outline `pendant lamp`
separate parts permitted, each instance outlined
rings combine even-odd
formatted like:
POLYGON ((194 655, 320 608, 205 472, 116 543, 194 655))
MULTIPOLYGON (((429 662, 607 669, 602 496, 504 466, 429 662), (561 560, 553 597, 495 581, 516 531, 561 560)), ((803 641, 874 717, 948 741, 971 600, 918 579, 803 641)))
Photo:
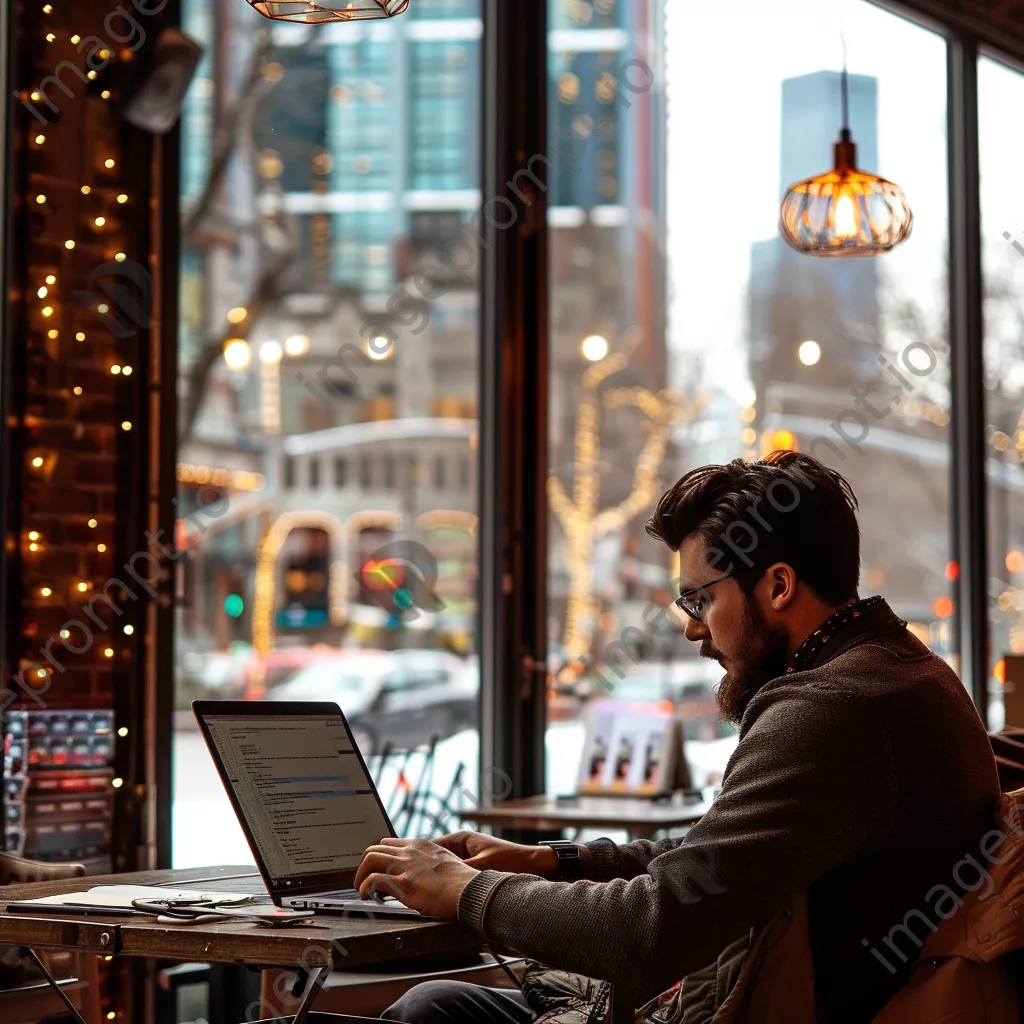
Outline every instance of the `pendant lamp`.
POLYGON ((318 23, 389 18, 405 13, 409 5, 409 0, 247 0, 251 7, 264 17, 276 21, 302 23, 318 23))
POLYGON ((906 239, 911 234, 913 215, 903 191, 895 184, 874 174, 858 169, 856 165, 856 148, 848 123, 848 85, 845 59, 841 81, 843 124, 839 139, 834 145, 834 169, 790 186, 781 204, 780 231, 785 241, 796 250, 810 256, 835 257, 875 256, 888 251, 906 239))

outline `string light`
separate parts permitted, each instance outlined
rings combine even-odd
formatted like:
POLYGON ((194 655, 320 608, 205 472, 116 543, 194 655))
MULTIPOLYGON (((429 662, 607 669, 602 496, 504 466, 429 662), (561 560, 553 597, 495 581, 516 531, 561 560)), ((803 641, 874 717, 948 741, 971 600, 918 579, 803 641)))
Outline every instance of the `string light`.
POLYGON ((107 647, 109 648, 105 648, 104 653, 105 657, 110 658, 114 657, 114 649, 107 647))
MULTIPOLYGON (((123 627, 123 633, 126 635, 133 635, 134 631, 134 626, 128 624, 123 627)), ((119 735, 127 735, 127 729, 123 727, 119 731, 119 735)))
POLYGON ((76 340, 80 342, 85 340, 86 336, 84 332, 77 332, 75 336, 76 340))
POLYGON ((77 34, 71 36, 71 40, 72 44, 77 45, 80 41, 81 37, 77 34))
POLYGON ((36 531, 29 531, 28 537, 30 541, 38 541, 40 538, 40 534, 36 531))
POLYGON ((234 307, 227 314, 228 321, 233 324, 238 324, 245 320, 247 316, 247 310, 243 307, 234 307))
POLYGON ((40 595, 44 598, 49 598, 52 594, 52 590, 49 586, 45 586, 40 589, 40 595))
POLYGON ((81 188, 81 193, 84 195, 89 195, 91 192, 91 187, 87 185, 83 185, 81 188))
POLYGON ((41 313, 43 317, 50 317, 54 311, 52 306, 46 306, 42 308, 41 313))
POLYGON ((121 426, 122 430, 126 431, 130 431, 132 428, 132 423, 126 420, 122 422, 121 426))
POLYGON ((65 240, 65 248, 69 250, 73 250, 76 244, 74 240, 65 240))
POLYGON ((42 9, 45 14, 50 14, 52 11, 52 7, 50 4, 46 4, 42 9))
POLYGON ((121 367, 117 364, 113 364, 110 369, 111 374, 118 375, 121 371, 121 367))
POLYGON ((46 203, 47 198, 44 194, 39 194, 36 198, 36 202, 41 205, 46 203))
POLYGON ((117 202, 120 204, 125 204, 128 200, 128 196, 122 193, 117 196, 117 202))
POLYGON ((48 274, 45 279, 45 283, 48 285, 53 285, 56 281, 56 277, 52 274, 48 274))
POLYGON ((114 257, 115 261, 122 262, 126 259, 126 255, 122 252, 117 252, 114 257))
POLYGON ((82 395, 83 391, 82 386, 77 386, 73 388, 73 393, 77 396, 82 395))
POLYGON ((39 550, 39 545, 36 543, 32 543, 28 546, 30 551, 35 552, 39 550))
POLYGON ((40 133, 36 136, 34 140, 37 145, 42 145, 46 142, 46 136, 40 133))
POLYGON ((112 787, 116 789, 121 787, 123 784, 123 779, 118 777, 111 780, 112 787))
POLYGON ((115 165, 114 159, 109 158, 104 161, 104 167, 108 169, 112 169, 115 165))
POLYGON ((97 216, 94 221, 94 225, 99 228, 102 228, 106 223, 105 217, 101 216, 97 216))
POLYGON ((41 456, 37 456, 32 459, 32 467, 39 468, 44 464, 44 460, 41 456))
POLYGON ((102 99, 106 100, 110 98, 110 90, 103 90, 100 95, 102 99))
POLYGON ((98 522, 95 518, 91 518, 87 525, 91 528, 95 528, 98 526, 98 522))
POLYGON ((133 371, 131 366, 124 366, 122 369, 122 376, 130 376, 133 371))
POLYGON ((55 34, 51 32, 52 33, 47 33, 46 38, 47 42, 53 42, 56 38, 55 34))
POLYGON ((77 584, 77 588, 79 592, 85 592, 89 590, 90 585, 87 581, 82 581, 77 584))
POLYGON ((55 329, 48 330, 47 336, 51 339, 56 339, 59 335, 59 331, 55 329))
POLYGON ((41 286, 37 292, 37 297, 41 299, 46 297, 48 293, 47 287, 41 286))
POLYGON ((106 544, 101 543, 97 545, 97 550, 100 554, 106 552, 107 548, 106 544))

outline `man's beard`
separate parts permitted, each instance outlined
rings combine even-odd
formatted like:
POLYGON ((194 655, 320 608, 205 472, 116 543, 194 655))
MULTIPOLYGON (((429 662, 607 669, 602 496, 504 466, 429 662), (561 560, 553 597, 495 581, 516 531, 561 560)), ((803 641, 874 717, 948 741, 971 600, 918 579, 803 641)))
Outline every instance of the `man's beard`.
MULTIPOLYGON (((722 718, 738 725, 751 699, 765 683, 784 674, 788 663, 788 641, 785 631, 778 627, 769 627, 754 602, 747 597, 740 631, 748 640, 746 649, 730 658, 730 667, 721 681, 715 693, 722 718)), ((699 648, 701 656, 716 659, 721 663, 722 655, 709 640, 704 640, 699 648)))

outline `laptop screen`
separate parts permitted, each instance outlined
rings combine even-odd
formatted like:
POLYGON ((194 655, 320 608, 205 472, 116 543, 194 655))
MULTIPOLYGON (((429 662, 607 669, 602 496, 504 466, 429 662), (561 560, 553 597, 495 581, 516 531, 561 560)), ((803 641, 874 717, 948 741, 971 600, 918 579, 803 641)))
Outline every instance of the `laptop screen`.
POLYGON ((337 714, 301 714, 272 717, 213 713, 202 716, 226 781, 230 785, 249 834, 271 880, 356 871, 365 848, 392 834, 391 826, 376 797, 372 784, 349 738, 343 719, 337 714))

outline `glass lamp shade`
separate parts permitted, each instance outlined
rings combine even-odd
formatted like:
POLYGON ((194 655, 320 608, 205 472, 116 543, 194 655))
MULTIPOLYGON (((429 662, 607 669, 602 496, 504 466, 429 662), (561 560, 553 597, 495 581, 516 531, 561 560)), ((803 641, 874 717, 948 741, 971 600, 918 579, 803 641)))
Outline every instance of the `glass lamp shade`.
POLYGON ((830 257, 874 256, 888 251, 906 239, 911 233, 913 216, 905 195, 897 185, 885 179, 856 168, 856 148, 845 128, 842 137, 835 145, 835 169, 790 186, 784 198, 780 212, 780 231, 785 241, 794 249, 808 255, 830 257))
POLYGON ((254 10, 268 19, 285 22, 314 23, 390 18, 404 13, 409 5, 409 0, 246 0, 254 10))

